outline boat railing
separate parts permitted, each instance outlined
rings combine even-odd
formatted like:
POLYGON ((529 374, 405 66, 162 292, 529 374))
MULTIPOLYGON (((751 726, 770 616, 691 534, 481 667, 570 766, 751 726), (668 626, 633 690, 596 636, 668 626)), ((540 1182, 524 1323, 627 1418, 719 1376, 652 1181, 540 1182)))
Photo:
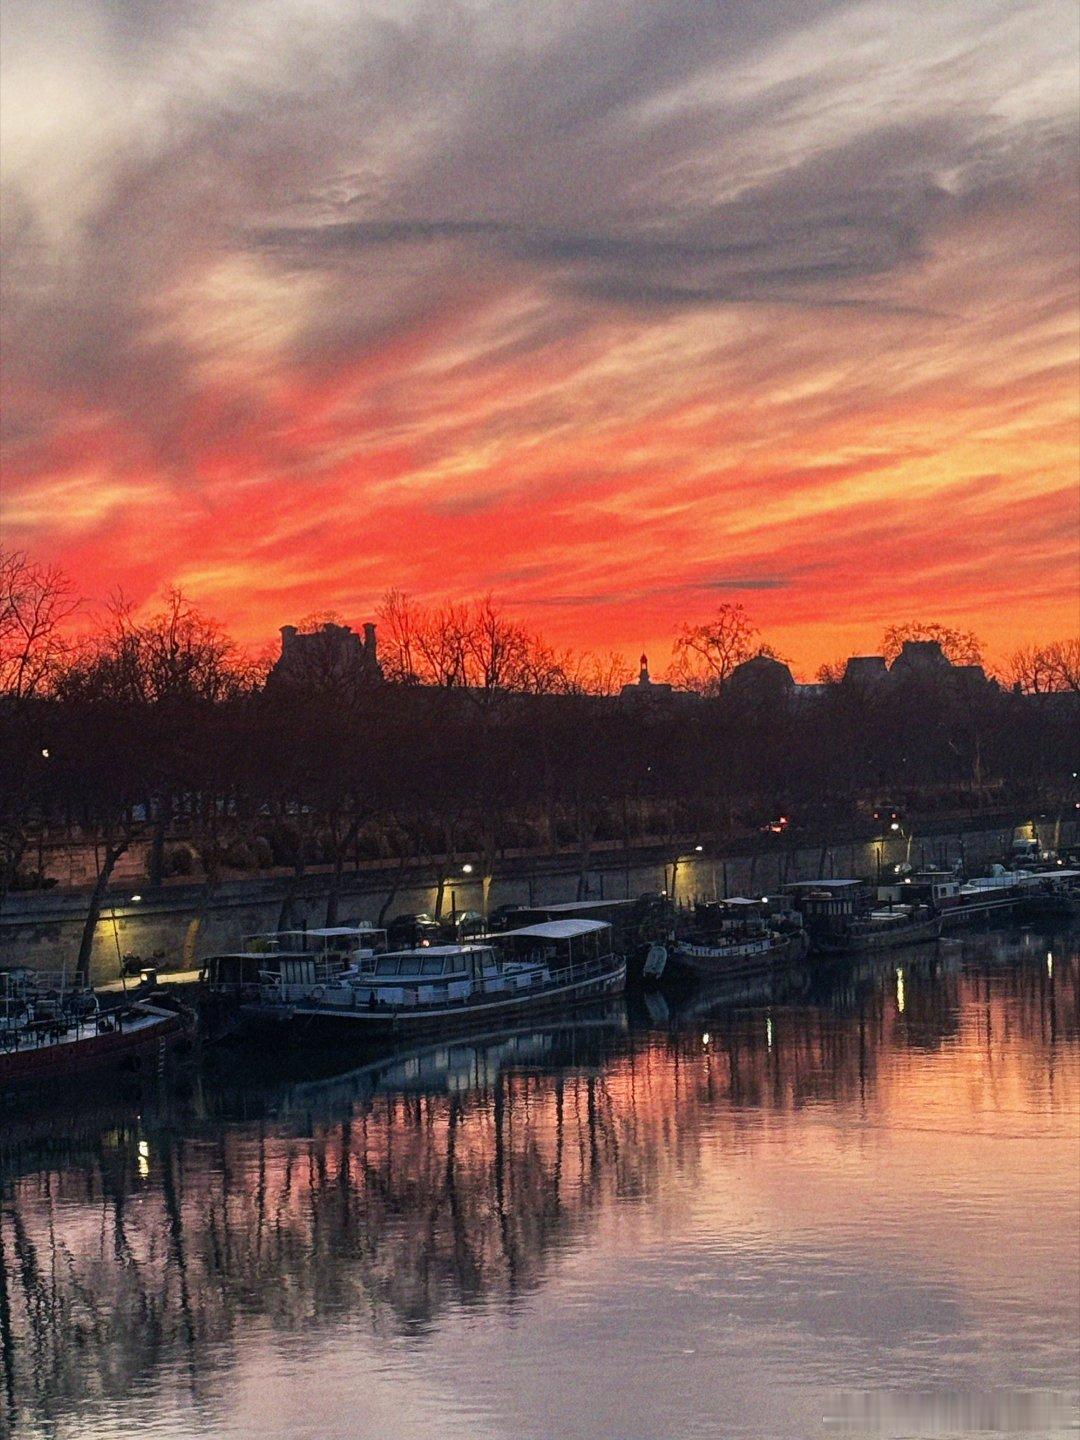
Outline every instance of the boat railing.
POLYGON ((113 1012, 100 1013, 96 1011, 80 1014, 68 1012, 55 1018, 30 1018, 24 1023, 12 1023, 10 1017, 5 1017, 0 1024, 0 1048, 6 1053, 28 1049, 39 1049, 54 1044, 89 1038, 112 1031, 123 1032, 124 1011, 118 1010, 113 1012))
MULTIPOLYGON (((535 990, 548 991, 570 983, 577 983, 615 973, 625 963, 622 955, 608 954, 572 964, 559 970, 549 971, 545 980, 540 971, 535 990)), ((436 1001, 423 1003, 436 1005, 441 1009, 453 1007, 467 1009, 491 996, 503 996, 515 993, 487 987, 484 976, 477 976, 474 989, 467 994, 459 996, 443 995, 436 1001)), ((366 1010, 372 1008, 370 998, 360 999, 360 991, 375 989, 360 982, 349 986, 352 990, 351 1005, 328 1004, 323 1000, 308 999, 297 1003, 297 1008, 336 1012, 351 1009, 366 1010)), ((412 992, 417 998, 410 1002, 395 1003, 379 1000, 374 1007, 381 1013, 411 1011, 421 1007, 418 998, 419 990, 431 986, 420 979, 405 980, 402 976, 401 989, 412 992)))
POLYGON ((706 958, 722 950, 725 956, 738 957, 761 953, 770 947, 770 937, 762 937, 761 939, 733 944, 724 944, 721 938, 716 944, 680 942, 678 947, 689 954, 706 958))

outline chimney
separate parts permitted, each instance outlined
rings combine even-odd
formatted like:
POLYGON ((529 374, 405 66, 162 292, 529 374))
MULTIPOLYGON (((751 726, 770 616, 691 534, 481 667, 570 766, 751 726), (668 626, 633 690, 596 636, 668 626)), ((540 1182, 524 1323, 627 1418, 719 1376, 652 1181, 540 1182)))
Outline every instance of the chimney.
POLYGON ((367 621, 363 626, 363 645, 364 651, 369 660, 374 662, 376 658, 376 624, 367 621))
POLYGON ((298 632, 296 626, 291 625, 280 626, 281 640, 281 648, 283 657, 291 649, 296 636, 298 632))

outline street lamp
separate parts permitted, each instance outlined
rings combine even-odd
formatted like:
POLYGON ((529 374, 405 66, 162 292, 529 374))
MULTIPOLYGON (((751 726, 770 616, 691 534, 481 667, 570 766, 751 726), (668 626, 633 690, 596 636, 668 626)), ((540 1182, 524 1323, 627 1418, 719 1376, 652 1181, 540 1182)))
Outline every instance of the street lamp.
POLYGON ((469 875, 473 873, 473 865, 467 862, 462 865, 462 874, 469 875))

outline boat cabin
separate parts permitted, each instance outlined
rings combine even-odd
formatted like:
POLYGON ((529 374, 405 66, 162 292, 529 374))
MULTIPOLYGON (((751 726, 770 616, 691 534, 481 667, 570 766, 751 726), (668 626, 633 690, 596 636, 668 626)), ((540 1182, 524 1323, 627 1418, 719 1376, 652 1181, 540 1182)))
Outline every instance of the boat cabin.
POLYGON ((1080 894, 1080 869, 1062 868, 1032 871, 1025 877, 1029 883, 1030 889, 1035 896, 1044 895, 1071 895, 1080 894))
POLYGON ((322 1009, 412 1009, 461 1004, 528 991, 539 991, 555 983, 613 966, 612 927, 605 922, 569 918, 519 928, 488 941, 440 945, 383 953, 363 960, 356 969, 325 985, 318 985, 309 993, 312 1004, 322 1009))
POLYGON ((807 922, 845 920, 865 912, 869 907, 871 889, 866 881, 859 879, 817 879, 789 883, 783 887, 785 894, 789 895, 794 906, 807 922))
POLYGON ((597 899, 566 902, 544 906, 528 906, 518 908, 511 917, 515 929, 527 928, 535 925, 560 922, 573 919, 604 923, 612 929, 615 949, 624 952, 629 933, 635 929, 640 916, 642 903, 640 899, 597 899))
POLYGON ((735 940, 761 937, 768 932, 768 906, 764 900, 747 897, 730 897, 723 900, 696 903, 693 912, 692 929, 702 935, 735 940))
POLYGON ((310 997, 316 1004, 341 1008, 412 1007, 467 1000, 472 994, 496 987, 500 974, 498 955, 489 943, 432 945, 424 948, 388 952, 363 959, 356 970, 325 986, 316 986, 310 997))
POLYGON ((605 921, 581 918, 563 918, 527 925, 502 933, 497 942, 505 968, 517 968, 523 965, 545 967, 551 974, 595 961, 604 961, 612 956, 613 925, 605 921))
POLYGON ((878 900, 895 905, 917 903, 931 904, 939 910, 957 905, 961 896, 961 881, 953 870, 925 869, 906 875, 889 884, 878 885, 876 893, 878 900))
POLYGON ((387 947, 387 931, 367 924, 360 925, 310 928, 261 933, 244 937, 244 950, 259 954, 279 952, 310 954, 325 957, 334 956, 351 956, 361 953, 373 954, 387 947))
POLYGON ((338 979, 344 970, 343 960, 337 954, 273 951, 244 951, 209 956, 202 964, 202 979, 209 989, 219 994, 248 999, 274 1000, 292 1003, 309 995, 316 986, 338 979))

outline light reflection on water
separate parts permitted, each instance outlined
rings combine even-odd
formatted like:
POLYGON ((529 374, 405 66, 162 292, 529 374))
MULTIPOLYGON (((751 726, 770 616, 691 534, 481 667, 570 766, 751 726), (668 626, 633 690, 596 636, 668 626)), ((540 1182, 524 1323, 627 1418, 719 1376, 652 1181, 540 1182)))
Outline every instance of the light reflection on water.
POLYGON ((258 1057, 214 1058, 189 1096, 137 1110, 111 1101, 80 1109, 35 1138, 16 1123, 5 1125, 0 1312, 6 1426, 28 1436, 278 1437, 658 1437, 942 1433, 945 1397, 997 1408, 1005 1433, 1044 1433, 1077 1413, 1080 1284, 1080 950, 1076 938, 1027 934, 978 936, 813 980, 795 1002, 774 994, 736 1004, 675 996, 639 1020, 616 1009, 577 1026, 475 1046, 454 1045, 357 1071, 340 1059, 276 1074, 258 1057), (1043 1406, 1036 1430, 1020 1422, 1024 1396, 1043 1406))

